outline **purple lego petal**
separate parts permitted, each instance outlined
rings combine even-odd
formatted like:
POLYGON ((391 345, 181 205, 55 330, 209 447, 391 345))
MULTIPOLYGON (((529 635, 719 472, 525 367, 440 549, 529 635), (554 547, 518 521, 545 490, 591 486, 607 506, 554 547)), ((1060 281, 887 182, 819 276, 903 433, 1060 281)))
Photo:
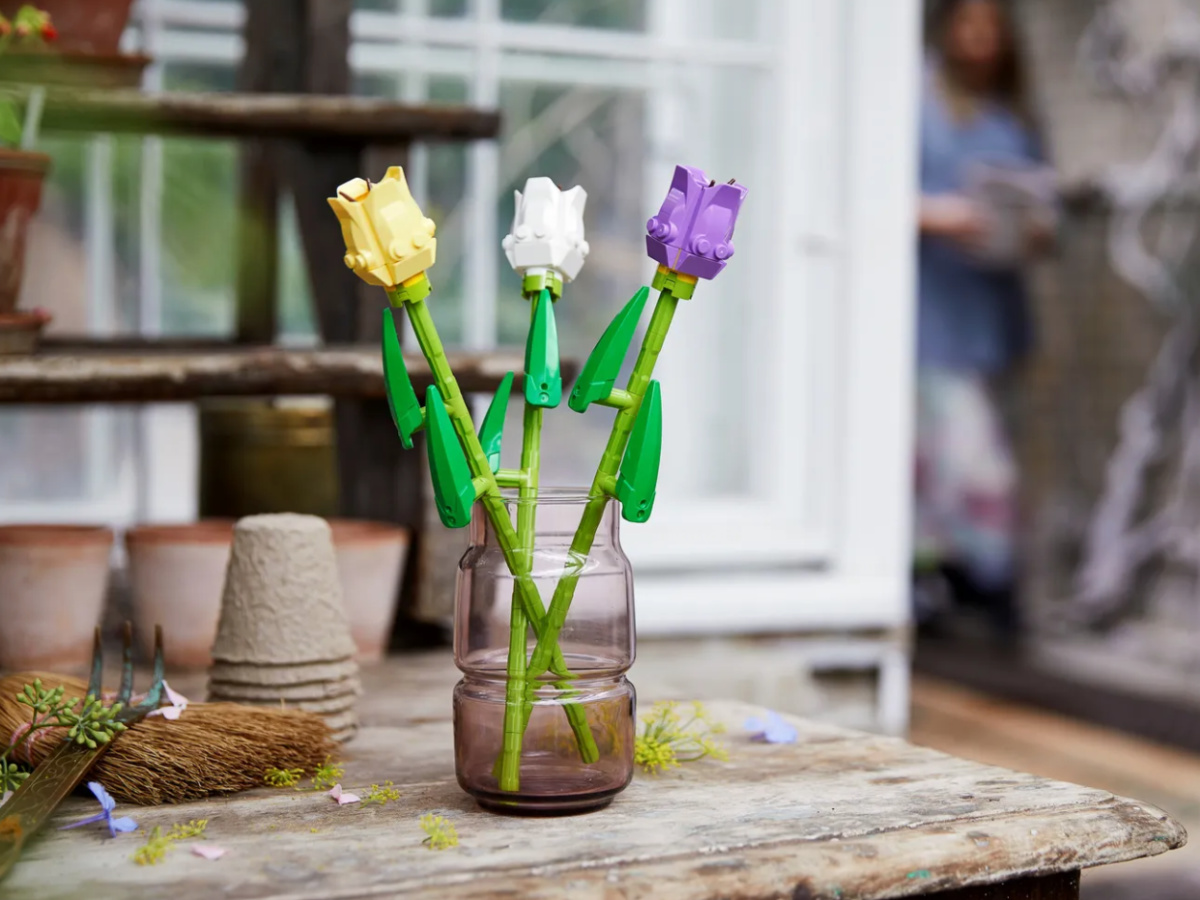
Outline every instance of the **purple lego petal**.
POLYGON ((700 278, 711 279, 722 270, 734 253, 732 238, 737 218, 747 189, 737 184, 711 184, 702 170, 685 166, 677 166, 667 195, 658 213, 647 221, 647 253, 653 260, 670 269, 700 278))

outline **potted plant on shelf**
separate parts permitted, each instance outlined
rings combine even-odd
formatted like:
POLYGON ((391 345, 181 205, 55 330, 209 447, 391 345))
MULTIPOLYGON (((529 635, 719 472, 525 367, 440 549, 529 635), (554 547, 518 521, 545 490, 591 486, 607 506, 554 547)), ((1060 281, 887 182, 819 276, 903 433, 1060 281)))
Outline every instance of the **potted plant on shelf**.
MULTIPOLYGON (((25 249, 29 225, 40 204, 43 181, 50 167, 50 156, 29 150, 36 135, 40 106, 40 93, 35 90, 22 113, 12 97, 0 97, 0 355, 31 351, 50 316, 39 310, 19 313, 16 309, 23 274, 25 249)), ((30 5, 21 7, 11 19, 0 14, 0 54, 12 47, 40 45, 55 38, 56 34, 47 13, 30 5)))
MULTIPOLYGON (((59 45, 65 50, 110 55, 118 53, 120 39, 129 20, 133 0, 39 0, 40 9, 52 20, 59 35, 59 45)), ((16 20, 25 7, 21 0, 0 0, 0 14, 16 20)))
MULTIPOLYGON (((0 62, 0 81, 94 90, 114 88, 135 89, 140 85, 143 71, 151 59, 141 52, 120 52, 120 41, 130 16, 132 0, 37 0, 39 11, 47 21, 54 21, 55 53, 38 52, 44 48, 27 44, 12 48, 13 52, 0 62)), ((24 0, 0 0, 0 16, 16 21, 28 7, 24 0)))

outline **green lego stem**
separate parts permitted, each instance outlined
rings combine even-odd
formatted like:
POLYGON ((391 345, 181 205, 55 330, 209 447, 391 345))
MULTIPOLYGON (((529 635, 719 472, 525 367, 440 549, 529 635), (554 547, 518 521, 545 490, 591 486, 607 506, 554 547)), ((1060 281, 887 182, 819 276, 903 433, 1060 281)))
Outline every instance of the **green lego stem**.
MULTIPOLYGON (((485 483, 479 499, 493 524, 499 545, 514 580, 525 614, 539 639, 545 626, 546 611, 530 574, 529 561, 520 551, 518 535, 514 529, 484 451, 475 432, 470 413, 453 373, 431 316, 423 298, 406 299, 400 291, 389 290, 389 300, 396 306, 403 304, 407 311, 419 344, 428 362, 450 418, 466 452, 467 461, 476 480, 485 483)), ((564 709, 577 741, 581 756, 585 762, 594 762, 599 755, 583 709, 577 704, 566 704, 564 709)), ((564 679, 573 678, 557 646, 557 631, 553 649, 547 651, 551 661, 541 671, 553 670, 554 674, 564 679)))
MULTIPOLYGON (((527 640, 528 624, 518 592, 514 583, 510 623, 510 632, 504 722, 504 741, 500 760, 499 785, 502 792, 519 790, 519 766, 526 719, 525 714, 527 682, 527 640)), ((526 399, 523 414, 523 436, 520 471, 523 477, 518 489, 517 534, 527 567, 531 570, 535 545, 536 506, 540 469, 540 442, 543 417, 543 408, 531 405, 526 399)), ((531 323, 535 314, 537 295, 529 298, 531 306, 531 323)))
POLYGON ((578 561, 585 559, 590 552, 606 506, 611 498, 623 455, 642 400, 650 383, 654 368, 665 341, 678 301, 669 289, 664 288, 660 293, 625 393, 637 401, 620 407, 590 491, 589 498, 571 545, 571 559, 558 583, 546 616, 545 625, 538 635, 538 641, 527 668, 528 678, 538 678, 552 666, 558 645, 558 637, 570 607, 582 567, 578 561))

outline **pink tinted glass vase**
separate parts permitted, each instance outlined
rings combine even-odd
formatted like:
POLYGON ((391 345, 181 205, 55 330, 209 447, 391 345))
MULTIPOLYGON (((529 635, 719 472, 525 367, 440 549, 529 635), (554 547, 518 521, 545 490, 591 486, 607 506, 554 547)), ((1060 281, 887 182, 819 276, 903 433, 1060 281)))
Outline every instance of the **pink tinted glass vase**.
MULTIPOLYGON (((609 503, 580 576, 574 597, 558 641, 571 676, 570 680, 549 673, 527 684, 524 694, 529 717, 521 746, 518 789, 510 791, 500 789, 498 760, 502 750, 514 578, 506 564, 491 523, 481 506, 476 505, 470 529, 470 546, 460 562, 457 585, 454 639, 455 661, 464 676, 454 691, 456 775, 462 788, 486 808, 499 812, 545 814, 581 812, 606 806, 629 783, 633 771, 635 692, 626 675, 635 653, 632 570, 619 542, 619 518, 609 503), (569 703, 582 711, 599 752, 595 762, 585 763, 564 707, 569 703)), ((506 506, 515 526, 520 503, 532 504, 536 522, 531 575, 546 608, 570 558, 570 544, 587 500, 585 491, 544 491, 533 501, 506 500, 506 506)), ((527 660, 537 641, 531 628, 527 633, 527 660)))

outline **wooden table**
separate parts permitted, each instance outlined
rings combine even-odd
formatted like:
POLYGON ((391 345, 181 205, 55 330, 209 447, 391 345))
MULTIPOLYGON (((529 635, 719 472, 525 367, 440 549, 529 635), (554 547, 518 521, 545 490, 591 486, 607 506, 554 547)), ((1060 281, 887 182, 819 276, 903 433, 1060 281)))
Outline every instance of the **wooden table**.
MULTIPOLYGON (((927 896, 947 900, 1069 900, 1077 897, 1080 869, 1164 853, 1185 843, 1183 828, 1158 809, 1100 791, 980 765, 887 738, 801 721, 796 745, 755 745, 741 728, 745 718, 760 711, 738 703, 713 704, 711 711, 728 724, 729 763, 699 762, 660 777, 639 776, 609 809, 581 817, 533 819, 499 817, 479 811, 454 782, 449 692, 457 674, 444 654, 396 659, 365 672, 364 731, 347 749, 345 787, 356 788, 391 779, 403 797, 383 807, 337 806, 325 795, 263 789, 239 796, 172 808, 127 809, 145 829, 205 816, 209 839, 230 851, 215 863, 199 859, 179 845, 159 866, 140 868, 128 860, 139 842, 135 837, 107 838, 102 828, 48 833, 30 847, 2 890, 6 900, 265 898, 296 900, 406 896, 425 898, 615 898, 781 900, 870 900, 927 896), (424 848, 417 817, 432 810, 456 823, 461 844, 437 853, 424 848)), ((76 799, 62 807, 55 826, 88 814, 95 804, 76 799)), ((171 680, 201 696, 203 678, 171 680)))

